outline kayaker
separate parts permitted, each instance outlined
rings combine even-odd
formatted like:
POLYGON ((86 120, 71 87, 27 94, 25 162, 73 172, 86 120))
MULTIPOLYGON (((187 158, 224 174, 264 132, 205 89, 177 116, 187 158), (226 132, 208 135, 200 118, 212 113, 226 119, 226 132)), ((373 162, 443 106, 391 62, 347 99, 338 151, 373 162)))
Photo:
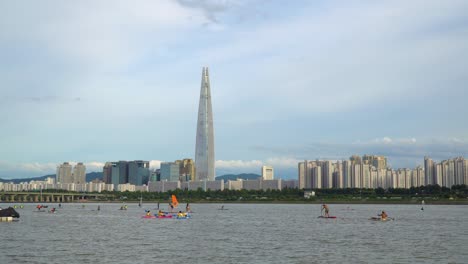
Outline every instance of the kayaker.
POLYGON ((189 203, 187 203, 186 208, 186 212, 190 212, 190 207, 189 203))
POLYGON ((54 207, 53 209, 52 207, 51 212, 54 213, 56 209, 54 207))
POLYGON ((151 214, 150 210, 145 210, 146 212, 146 216, 151 216, 151 214))
POLYGON ((158 216, 164 216, 165 215, 163 211, 162 213, 162 210, 159 210, 158 212, 158 216))
POLYGON ((184 213, 183 215, 182 211, 179 211, 177 215, 177 217, 184 217, 184 213))
POLYGON ((321 214, 324 210, 325 211, 325 215, 323 216, 328 217, 329 217, 329 207, 325 204, 323 204, 321 210, 321 214))
POLYGON ((382 211, 381 214, 378 215, 380 216, 382 220, 386 220, 388 216, 386 212, 384 211, 382 211))

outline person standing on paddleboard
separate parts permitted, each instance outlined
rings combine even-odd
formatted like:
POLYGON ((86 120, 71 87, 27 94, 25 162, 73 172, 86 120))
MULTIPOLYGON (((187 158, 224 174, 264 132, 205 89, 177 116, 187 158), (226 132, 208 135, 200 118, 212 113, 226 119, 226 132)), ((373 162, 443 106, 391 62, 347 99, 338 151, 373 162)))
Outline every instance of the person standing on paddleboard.
POLYGON ((327 217, 331 217, 329 215, 329 207, 325 204, 323 204, 321 209, 321 213, 322 215, 323 211, 325 211, 325 215, 323 216, 327 217))

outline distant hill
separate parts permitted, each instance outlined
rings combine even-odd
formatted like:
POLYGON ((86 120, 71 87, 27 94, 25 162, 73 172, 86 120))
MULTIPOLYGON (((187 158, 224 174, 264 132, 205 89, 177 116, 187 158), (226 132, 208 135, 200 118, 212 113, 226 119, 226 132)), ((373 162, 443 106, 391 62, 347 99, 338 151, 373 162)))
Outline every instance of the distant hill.
POLYGON ((224 181, 241 179, 246 180, 255 180, 261 177, 261 175, 250 173, 245 173, 241 174, 228 174, 216 177, 216 180, 224 180, 224 181))
MULTIPOLYGON (((23 182, 29 182, 33 180, 36 181, 42 181, 50 177, 54 178, 57 176, 54 174, 50 175, 48 175, 36 177, 29 178, 11 179, 1 179, 0 177, 0 182, 12 182, 16 184, 23 182)), ((95 179, 103 180, 102 179, 102 172, 91 172, 86 174, 86 182, 89 182, 95 179)))
POLYGON ((52 177, 55 178, 55 174, 51 175, 47 175, 38 177, 27 178, 13 179, 1 179, 0 177, 0 182, 5 182, 9 183, 12 182, 16 184, 18 184, 22 182, 29 182, 33 180, 36 181, 42 181, 48 178, 48 177, 52 177))
MULTIPOLYGON (((215 180, 219 180, 223 179, 224 181, 241 179, 246 180, 253 180, 257 179, 261 177, 261 175, 250 173, 243 173, 241 174, 226 174, 221 176, 217 176, 215 180)), ((49 177, 51 177, 55 178, 57 176, 54 174, 50 175, 48 175, 37 177, 28 178, 12 179, 1 179, 0 177, 0 182, 12 182, 14 183, 29 182, 33 180, 38 181, 42 181, 49 177)), ((103 172, 91 172, 86 174, 86 182, 90 182, 96 179, 102 180, 103 176, 103 172)))

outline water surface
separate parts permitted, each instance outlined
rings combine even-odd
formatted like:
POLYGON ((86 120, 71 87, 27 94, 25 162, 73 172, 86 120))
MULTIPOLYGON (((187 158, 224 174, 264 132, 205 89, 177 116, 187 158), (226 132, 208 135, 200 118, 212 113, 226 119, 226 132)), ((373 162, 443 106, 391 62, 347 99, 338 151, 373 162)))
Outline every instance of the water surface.
MULTIPOLYGON (((54 214, 33 212, 36 204, 25 204, 25 209, 16 209, 21 215, 20 222, 0 223, 0 254, 2 263, 291 263, 468 263, 468 206, 452 205, 426 205, 423 212, 417 205, 330 205, 331 215, 337 215, 337 219, 318 219, 321 205, 257 204, 225 204, 226 210, 218 210, 221 204, 191 204, 194 218, 187 220, 163 219, 141 219, 145 209, 154 209, 157 204, 144 204, 142 208, 130 203, 127 211, 118 210, 122 204, 100 204, 101 211, 96 211, 98 204, 86 204, 84 210, 81 204, 66 204, 54 214), (369 221, 368 217, 375 216, 380 210, 386 210, 396 221, 384 222, 369 221)), ((0 204, 4 209, 9 204, 0 204)), ((50 208, 58 205, 48 204, 50 208)))

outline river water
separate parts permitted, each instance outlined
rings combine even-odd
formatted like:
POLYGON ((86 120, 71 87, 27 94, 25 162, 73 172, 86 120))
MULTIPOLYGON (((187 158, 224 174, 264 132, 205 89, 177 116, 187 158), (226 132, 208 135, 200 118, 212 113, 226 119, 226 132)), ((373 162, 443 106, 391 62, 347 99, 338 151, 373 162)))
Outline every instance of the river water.
MULTIPOLYGON (((338 219, 319 219, 321 205, 259 204, 225 204, 226 210, 218 210, 221 204, 191 204, 193 212, 192 219, 185 220, 167 219, 141 219, 145 209, 154 209, 157 204, 144 204, 142 208, 130 203, 126 211, 118 210, 122 204, 100 204, 101 211, 96 211, 98 204, 86 204, 84 209, 81 204, 66 204, 54 214, 35 212, 35 204, 26 204, 24 209, 17 209, 21 216, 18 222, 0 222, 0 263, 333 263, 468 263, 468 206, 452 205, 425 205, 423 212, 417 205, 330 205, 331 215, 336 215, 338 219), (395 221, 379 222, 367 220, 384 209, 395 221)), ((0 204, 4 209, 9 204, 0 204)), ((58 205, 49 203, 50 208, 58 205)))

